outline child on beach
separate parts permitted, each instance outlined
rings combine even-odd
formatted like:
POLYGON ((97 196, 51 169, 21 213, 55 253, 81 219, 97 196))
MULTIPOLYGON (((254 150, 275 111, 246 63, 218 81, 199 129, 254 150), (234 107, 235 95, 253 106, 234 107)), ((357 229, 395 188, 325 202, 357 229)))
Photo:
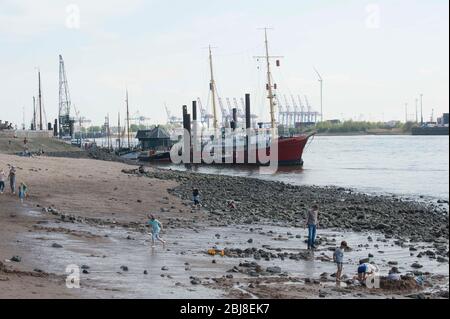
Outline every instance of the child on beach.
POLYGON ((19 197, 22 204, 24 200, 28 195, 28 188, 26 184, 22 182, 21 181, 19 188, 19 197))
POLYGON ((0 170, 0 194, 3 194, 5 186, 6 176, 5 172, 3 171, 5 170, 0 170))
POLYGON ((370 276, 375 274, 379 271, 378 267, 368 262, 363 262, 363 260, 361 260, 357 270, 358 274, 357 278, 361 283, 365 283, 369 275, 370 276))
POLYGON ((154 215, 150 214, 148 215, 149 221, 146 223, 151 227, 152 231, 152 247, 155 247, 155 243, 157 239, 159 241, 164 244, 162 245, 164 246, 166 242, 162 239, 160 238, 159 234, 163 227, 160 221, 156 219, 154 215))
POLYGON ((195 206, 196 204, 196 206, 200 204, 200 194, 198 189, 196 188, 194 188, 193 191, 193 201, 195 206))
POLYGON ((343 268, 343 262, 345 249, 348 248, 347 242, 346 241, 342 241, 340 245, 335 251, 333 255, 333 259, 337 266, 336 279, 336 284, 339 284, 341 279, 343 268))

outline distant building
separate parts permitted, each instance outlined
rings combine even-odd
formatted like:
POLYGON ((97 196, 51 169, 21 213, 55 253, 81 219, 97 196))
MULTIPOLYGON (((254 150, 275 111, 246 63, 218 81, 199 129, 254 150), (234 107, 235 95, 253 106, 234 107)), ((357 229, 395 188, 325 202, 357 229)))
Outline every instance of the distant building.
POLYGON ((13 129, 13 125, 7 121, 6 122, 2 122, 2 120, 0 120, 0 130, 9 130, 13 129))
POLYGON ((296 122, 295 124, 295 128, 304 128, 311 127, 316 125, 316 122, 296 122))
POLYGON ((143 150, 155 150, 160 151, 169 150, 173 146, 173 142, 170 137, 169 133, 163 128, 157 125, 155 128, 148 130, 138 130, 136 137, 139 141, 141 145, 143 150))
POLYGON ((394 128, 400 125, 401 122, 399 121, 391 120, 393 121, 389 121, 385 123, 387 127, 392 128, 394 128))
POLYGON ((444 126, 448 126, 449 124, 449 113, 444 113, 443 116, 438 118, 437 121, 438 125, 444 126))

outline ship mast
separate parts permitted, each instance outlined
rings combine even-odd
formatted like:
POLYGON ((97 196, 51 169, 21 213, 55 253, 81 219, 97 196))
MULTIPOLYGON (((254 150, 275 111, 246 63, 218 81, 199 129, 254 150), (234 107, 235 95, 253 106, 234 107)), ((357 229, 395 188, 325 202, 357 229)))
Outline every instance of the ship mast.
POLYGON ((213 72, 213 66, 212 55, 211 46, 209 46, 209 54, 210 70, 211 78, 210 83, 210 87, 212 99, 213 114, 214 120, 213 125, 215 130, 219 129, 218 128, 217 110, 216 107, 216 99, 215 94, 216 96, 216 90, 214 77, 213 72))
POLYGON ((267 78, 268 90, 269 92, 268 97, 270 104, 271 125, 271 128, 274 129, 275 127, 275 111, 273 89, 271 76, 270 65, 270 60, 268 44, 267 29, 268 28, 264 28, 265 36, 265 41, 266 57, 265 55, 267 66, 267 78))
MULTIPOLYGON (((265 59, 267 68, 267 80, 266 89, 268 92, 267 98, 269 99, 270 107, 271 124, 272 132, 273 136, 275 136, 276 130, 275 107, 276 103, 275 100, 276 96, 273 90, 276 90, 277 85, 274 83, 272 83, 272 79, 270 59, 273 58, 282 58, 282 56, 269 56, 269 49, 267 31, 270 28, 263 28, 265 36, 265 56, 255 56, 255 58, 260 59, 260 58, 265 59)), ((279 66, 279 62, 277 59, 277 66, 279 66)))
POLYGON ((121 147, 121 131, 120 116, 120 111, 118 114, 118 148, 120 151, 121 147))
POLYGON ((36 107, 35 96, 33 96, 33 120, 32 124, 33 126, 33 130, 37 131, 36 122, 37 124, 36 117, 36 107))
POLYGON ((40 128, 41 132, 43 130, 42 113, 42 97, 41 86, 41 82, 40 71, 38 71, 38 96, 39 108, 40 128))
POLYGON ((127 134, 128 148, 130 148, 131 150, 130 141, 130 123, 129 112, 128 95, 128 90, 126 90, 126 100, 127 118, 126 120, 127 124, 127 134))

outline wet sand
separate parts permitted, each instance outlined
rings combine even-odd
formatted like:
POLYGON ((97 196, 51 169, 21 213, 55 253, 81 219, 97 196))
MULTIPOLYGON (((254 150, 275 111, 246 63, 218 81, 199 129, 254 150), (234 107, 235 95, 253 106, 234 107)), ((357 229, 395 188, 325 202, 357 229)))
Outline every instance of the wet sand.
MULTIPOLYGON (((191 208, 187 190, 198 175, 152 171, 144 177, 129 171, 133 167, 125 164, 85 159, 53 158, 44 157, 28 158, 0 155, 0 167, 5 168, 7 163, 14 163, 18 168, 18 182, 24 181, 29 185, 31 197, 22 205, 8 193, 0 196, 0 298, 263 298, 385 298, 422 297, 435 298, 448 296, 448 261, 438 260, 444 244, 448 256, 448 234, 443 243, 414 241, 404 238, 400 241, 382 230, 369 229, 358 232, 331 226, 319 231, 319 248, 313 254, 304 250, 306 230, 288 218, 280 226, 264 217, 249 223, 244 218, 220 207, 196 209, 191 208), (385 275, 394 261, 402 274, 420 272, 426 276, 425 285, 373 290, 351 284, 358 260, 372 254, 385 275), (345 282, 341 287, 335 287, 333 275, 336 266, 329 260, 336 243, 345 238, 354 249, 346 255, 345 282), (144 226, 148 212, 154 212, 165 226, 162 236, 169 242, 165 249, 159 244, 152 249, 148 232, 144 226), (65 285, 66 267, 71 264, 84 265, 85 273, 81 273, 81 289, 67 289, 65 285), (209 248, 224 249, 225 256, 211 256, 206 253, 209 248), (7 262, 13 256, 21 256, 21 262, 7 262), (421 269, 411 267, 412 263, 420 263, 421 269)), ((254 211, 252 216, 259 217, 254 211)))

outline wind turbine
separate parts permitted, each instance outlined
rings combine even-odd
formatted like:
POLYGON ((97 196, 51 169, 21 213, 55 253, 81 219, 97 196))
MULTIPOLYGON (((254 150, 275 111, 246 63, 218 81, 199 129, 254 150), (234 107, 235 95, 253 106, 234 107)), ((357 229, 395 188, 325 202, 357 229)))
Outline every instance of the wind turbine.
POLYGON ((321 118, 321 122, 323 122, 323 79, 320 74, 314 66, 314 71, 315 71, 318 77, 318 80, 320 84, 320 108, 321 118))

